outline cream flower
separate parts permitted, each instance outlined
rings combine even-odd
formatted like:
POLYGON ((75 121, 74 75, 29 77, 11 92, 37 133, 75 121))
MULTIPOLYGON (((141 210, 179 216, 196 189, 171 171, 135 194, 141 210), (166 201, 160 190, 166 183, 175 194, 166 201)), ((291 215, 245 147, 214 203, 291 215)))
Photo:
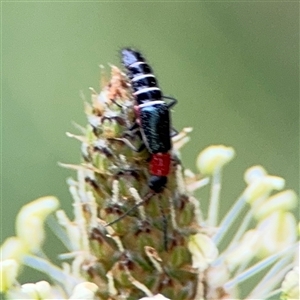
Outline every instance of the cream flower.
POLYGON ((197 162, 197 166, 201 173, 203 174, 210 175, 214 173, 214 171, 221 168, 233 159, 235 155, 235 150, 231 147, 227 147, 223 145, 213 145, 215 146, 210 146, 205 149, 198 155, 197 162))

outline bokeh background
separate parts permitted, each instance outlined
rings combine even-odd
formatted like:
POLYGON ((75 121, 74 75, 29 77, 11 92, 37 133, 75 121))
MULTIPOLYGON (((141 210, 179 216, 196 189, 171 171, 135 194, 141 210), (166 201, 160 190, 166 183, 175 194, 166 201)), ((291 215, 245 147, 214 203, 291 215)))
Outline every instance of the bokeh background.
MULTIPOLYGON (((141 50, 151 64, 165 94, 175 96, 179 101, 172 114, 174 126, 178 129, 189 126, 193 127, 192 139, 182 152, 184 165, 196 172, 195 161, 199 151, 212 144, 223 144, 234 147, 237 153, 236 159, 225 169, 222 193, 222 209, 228 207, 237 197, 245 186, 243 176, 245 169, 255 164, 262 164, 270 174, 275 174, 285 178, 287 188, 294 188, 298 193, 299 156, 299 2, 174 2, 132 2, 128 1, 92 2, 39 2, 2 2, 2 202, 2 240, 14 233, 14 218, 22 205, 43 195, 56 195, 60 200, 64 209, 70 212, 72 201, 65 183, 66 178, 75 174, 58 166, 57 162, 78 163, 80 158, 80 143, 66 137, 65 131, 77 132, 70 122, 75 121, 82 125, 86 123, 80 92, 90 99, 89 86, 99 90, 100 65, 116 64, 120 66, 118 51, 121 47, 131 46, 141 50)), ((204 208, 209 190, 204 189, 198 196, 204 208)), ((53 243, 47 247, 58 247, 53 243)))

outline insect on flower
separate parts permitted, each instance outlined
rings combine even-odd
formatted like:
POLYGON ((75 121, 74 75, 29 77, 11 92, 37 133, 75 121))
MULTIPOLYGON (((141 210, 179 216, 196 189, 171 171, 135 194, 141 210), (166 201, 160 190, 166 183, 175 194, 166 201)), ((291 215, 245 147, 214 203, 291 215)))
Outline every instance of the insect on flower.
POLYGON ((150 168, 150 177, 148 185, 150 189, 157 193, 161 192, 164 188, 167 182, 167 177, 170 171, 170 167, 171 157, 170 158, 171 143, 170 108, 177 103, 176 99, 163 96, 156 79, 152 72, 151 68, 146 62, 142 55, 137 51, 126 48, 121 51, 123 64, 127 70, 127 75, 130 81, 133 90, 133 94, 137 104, 134 107, 136 115, 136 122, 130 130, 133 130, 139 127, 142 137, 144 143, 151 155, 150 168), (168 104, 161 99, 166 98, 173 100, 168 104))
MULTIPOLYGON (((133 95, 136 102, 134 107, 136 118, 135 124, 128 129, 132 132, 138 128, 142 136, 143 144, 137 150, 130 142, 125 139, 120 139, 135 151, 139 152, 146 146, 151 156, 149 167, 150 179, 149 177, 148 185, 151 191, 142 202, 144 202, 157 193, 161 193, 164 189, 167 183, 167 177, 170 173, 171 157, 170 151, 172 147, 171 136, 177 134, 177 131, 171 127, 170 108, 176 104, 177 100, 171 97, 164 96, 159 86, 151 68, 145 60, 141 53, 130 48, 125 48, 121 50, 122 62, 125 68, 133 91, 133 95), (162 99, 167 99, 172 100, 168 103, 162 99)), ((119 218, 108 225, 110 225, 118 221, 142 203, 138 203, 119 218)))

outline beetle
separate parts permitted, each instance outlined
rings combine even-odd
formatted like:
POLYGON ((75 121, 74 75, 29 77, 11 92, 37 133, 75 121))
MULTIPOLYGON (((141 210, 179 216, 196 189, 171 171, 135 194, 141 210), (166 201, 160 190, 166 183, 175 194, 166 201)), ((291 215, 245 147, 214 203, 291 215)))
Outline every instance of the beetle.
POLYGON ((125 48, 121 50, 122 62, 127 71, 127 75, 130 81, 136 103, 134 107, 136 118, 136 122, 131 129, 132 130, 139 126, 143 141, 151 156, 149 167, 150 178, 148 184, 149 188, 155 193, 161 193, 167 184, 167 176, 169 176, 171 160, 170 151, 172 147, 171 138, 171 134, 177 133, 176 130, 171 128, 170 108, 174 106, 178 101, 174 98, 164 96, 150 67, 140 52, 129 48, 125 48), (162 98, 171 99, 171 102, 167 103, 162 98))
MULTIPOLYGON (((178 133, 171 125, 170 110, 177 102, 176 98, 164 96, 152 71, 152 69, 140 52, 131 48, 122 48, 121 53, 122 63, 126 69, 128 78, 132 88, 135 101, 134 109, 136 117, 136 121, 129 131, 138 129, 142 137, 143 143, 140 148, 136 149, 127 139, 121 138, 115 140, 121 140, 135 151, 139 152, 146 146, 151 156, 149 166, 150 177, 148 183, 151 192, 147 194, 141 202, 137 203, 117 219, 107 224, 106 226, 111 225, 117 222, 139 206, 151 198, 155 194, 163 191, 167 183, 167 177, 170 173, 171 157, 170 152, 172 148, 171 136, 178 133), (162 99, 170 99, 169 104, 162 99)), ((161 209, 163 215, 164 231, 164 240, 165 249, 167 249, 167 220, 161 209)))

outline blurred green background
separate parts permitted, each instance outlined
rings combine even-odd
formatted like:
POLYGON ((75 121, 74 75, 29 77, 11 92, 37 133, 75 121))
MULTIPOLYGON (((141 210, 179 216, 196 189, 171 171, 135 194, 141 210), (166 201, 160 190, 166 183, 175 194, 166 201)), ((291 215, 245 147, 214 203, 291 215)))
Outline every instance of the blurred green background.
MULTIPOLYGON (((183 161, 185 166, 195 170, 195 159, 200 150, 211 144, 223 144, 235 147, 238 157, 225 169, 222 196, 222 208, 228 207, 237 197, 244 188, 243 175, 245 169, 255 164, 262 164, 270 174, 280 175, 286 179, 288 188, 298 189, 299 157, 298 153, 299 141, 299 3, 285 2, 202 2, 112 2, 107 3, 69 2, 2 2, 2 144, 2 239, 14 234, 14 218, 22 205, 43 195, 55 195, 61 200, 63 208, 70 212, 72 201, 65 183, 67 177, 76 174, 58 167, 57 162, 78 163, 80 156, 80 144, 64 135, 66 131, 76 132, 70 121, 86 124, 80 90, 89 98, 89 86, 99 89, 99 65, 110 63, 120 65, 118 51, 123 46, 133 46, 142 51, 153 67, 165 94, 175 96, 179 101, 173 112, 173 123, 177 129, 193 126, 192 140, 183 151, 183 161)), ((204 207, 209 190, 204 190, 199 196, 204 207)))

